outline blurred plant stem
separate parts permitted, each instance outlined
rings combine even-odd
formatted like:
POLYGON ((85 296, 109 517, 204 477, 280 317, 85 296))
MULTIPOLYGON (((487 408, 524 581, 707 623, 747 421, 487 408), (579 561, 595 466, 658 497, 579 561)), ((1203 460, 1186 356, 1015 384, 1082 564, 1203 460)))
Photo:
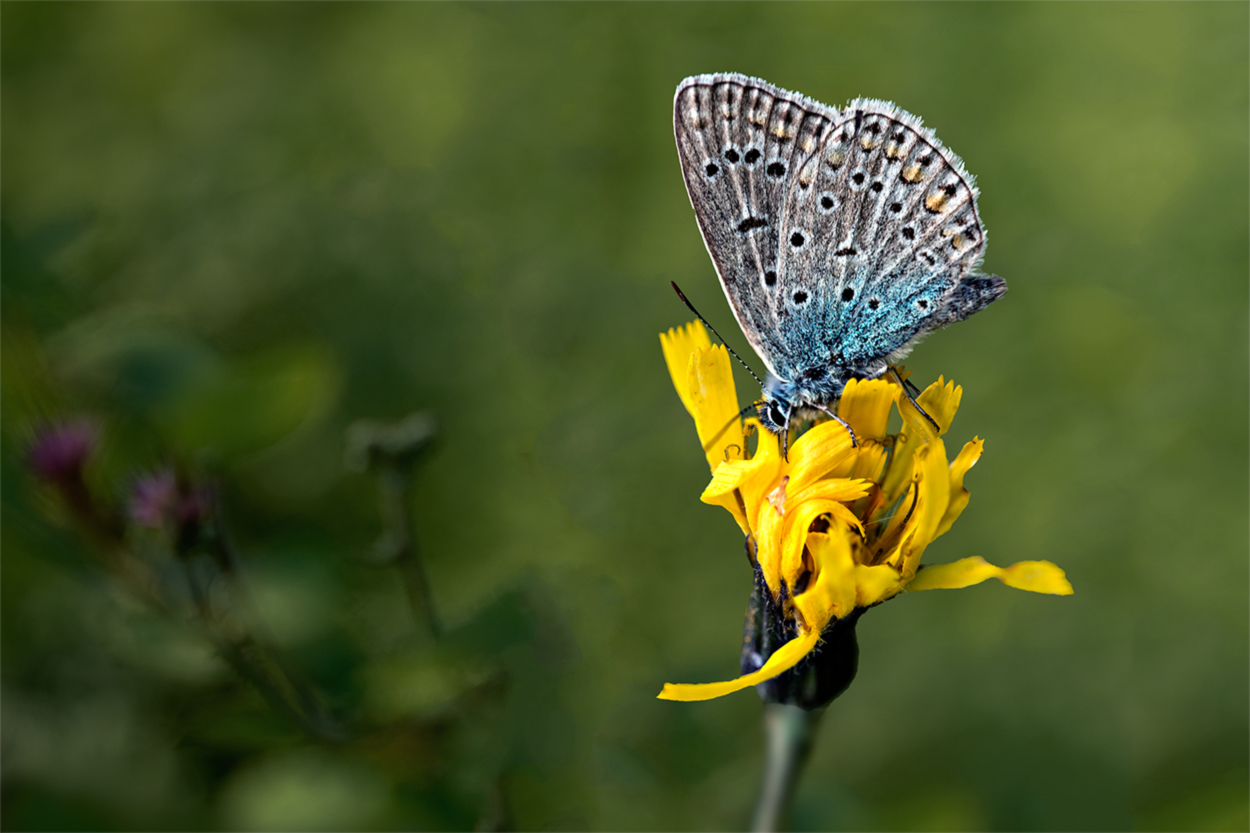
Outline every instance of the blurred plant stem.
POLYGON ((437 639, 442 631, 435 611, 428 579, 417 547, 411 510, 413 472, 437 435, 437 424, 432 412, 422 411, 413 413, 396 423, 386 423, 374 420, 360 420, 349 426, 346 437, 345 462, 348 468, 357 471, 373 471, 377 480, 384 530, 375 547, 379 562, 394 564, 398 569, 416 619, 437 639))
POLYGON ((391 550, 390 555, 399 571, 415 617, 427 627, 432 636, 439 638, 441 631, 440 624, 435 613, 429 585, 422 560, 419 555, 409 505, 411 497, 411 470, 404 471, 397 463, 381 468, 377 475, 383 522, 386 528, 381 545, 391 550))
POLYGON ((796 706, 779 703, 764 703, 764 723, 767 747, 767 756, 758 800, 751 828, 758 833, 787 830, 792 801, 811 750, 816 730, 825 708, 806 710, 796 706))
POLYGON ((244 577, 237 554, 217 511, 216 520, 205 528, 203 539, 214 566, 228 587, 240 625, 234 626, 213 611, 204 584, 203 577, 190 553, 178 552, 201 621, 206 625, 206 631, 218 652, 237 674, 251 683, 272 708, 297 724, 309 735, 323 741, 338 743, 348 740, 350 736, 329 710, 311 682, 272 645, 244 577))

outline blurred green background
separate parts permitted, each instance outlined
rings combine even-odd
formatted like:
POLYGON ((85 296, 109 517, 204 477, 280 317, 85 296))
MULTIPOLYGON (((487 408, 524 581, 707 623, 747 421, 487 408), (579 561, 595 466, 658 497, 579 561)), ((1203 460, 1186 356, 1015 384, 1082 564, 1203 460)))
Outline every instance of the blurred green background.
POLYGON ((667 285, 674 279, 741 351, 746 346, 723 300, 682 185, 670 126, 673 88, 690 73, 741 71, 838 106, 856 95, 891 99, 925 119, 978 177, 990 243, 985 268, 1008 278, 1012 292, 989 312, 933 337, 907 362, 923 385, 944 373, 966 389, 951 439, 985 438, 969 511, 925 558, 1052 559, 1068 571, 1075 597, 1032 596, 997 585, 899 598, 862 619, 860 678, 828 712, 794 812, 796 830, 1246 830, 1248 819, 1247 305, 1250 70, 1246 4, 7 4, 0 8, 3 60, 3 824, 5 829, 735 829, 747 823, 762 762, 761 704, 751 691, 700 705, 656 701, 661 683, 734 677, 750 574, 732 519, 697 500, 708 474, 690 422, 668 380, 656 333, 690 318, 667 285), (310 739, 228 669, 194 628, 133 602, 99 566, 22 458, 38 422, 78 414, 99 420, 104 441, 88 472, 98 496, 121 503, 135 476, 172 460, 220 484, 223 509, 271 637, 317 688, 352 737, 339 743, 310 739), (343 468, 344 427, 359 418, 395 419, 424 407, 437 412, 442 436, 420 469, 411 504, 445 638, 436 645, 414 620, 395 570, 369 556, 382 527, 373 479, 343 468))

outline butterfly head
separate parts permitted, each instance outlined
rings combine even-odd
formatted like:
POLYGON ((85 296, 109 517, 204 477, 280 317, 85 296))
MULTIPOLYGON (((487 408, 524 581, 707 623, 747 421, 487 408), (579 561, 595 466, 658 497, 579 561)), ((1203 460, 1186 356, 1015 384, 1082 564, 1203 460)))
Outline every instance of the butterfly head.
POLYGON ((764 428, 775 434, 783 433, 795 418, 813 418, 821 413, 830 414, 829 407, 836 403, 841 396, 849 376, 838 366, 827 364, 814 367, 796 374, 794 380, 785 380, 770 376, 764 386, 757 408, 759 418, 764 428))
POLYGON ((763 427, 773 434, 781 434, 789 423, 791 404, 765 391, 757 407, 758 416, 763 427))
POLYGON ((781 434, 788 428, 797 406, 799 392, 793 382, 780 379, 770 374, 763 387, 757 410, 762 426, 773 434, 781 434))

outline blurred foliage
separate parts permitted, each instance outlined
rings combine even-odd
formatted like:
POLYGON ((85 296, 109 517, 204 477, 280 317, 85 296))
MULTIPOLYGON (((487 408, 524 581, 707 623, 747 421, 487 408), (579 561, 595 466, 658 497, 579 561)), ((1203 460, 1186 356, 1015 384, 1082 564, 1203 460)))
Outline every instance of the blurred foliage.
POLYGON ((671 135, 671 93, 684 75, 725 69, 749 73, 836 105, 860 94, 893 100, 924 118, 980 179, 990 271, 1008 277, 1012 292, 990 311, 932 338, 908 361, 922 385, 942 373, 966 386, 958 430, 987 440, 968 513, 927 558, 1052 559, 1069 571, 1075 597, 1033 597, 996 586, 897 599, 860 622, 860 677, 827 715, 794 812, 797 829, 1247 829, 1247 465, 1250 56, 1246 4, 2 4, 3 577, 3 824, 6 829, 732 829, 746 822, 761 766, 760 704, 751 693, 694 705, 655 701, 661 683, 733 677, 750 574, 735 527, 721 510, 698 504, 707 468, 663 366, 656 333, 689 317, 666 284, 673 278, 742 351, 684 194, 671 135), (87 414, 101 421, 104 442, 87 475, 98 494, 120 503, 136 475, 171 462, 220 482, 222 508, 267 632, 352 732, 345 742, 313 741, 238 678, 195 630, 120 593, 50 497, 22 468, 23 453, 41 420, 87 414), (410 505, 445 638, 433 642, 412 615, 397 571, 368 554, 381 529, 375 483, 343 467, 344 429, 358 418, 394 420, 422 408, 438 414, 440 439, 417 473, 410 505))

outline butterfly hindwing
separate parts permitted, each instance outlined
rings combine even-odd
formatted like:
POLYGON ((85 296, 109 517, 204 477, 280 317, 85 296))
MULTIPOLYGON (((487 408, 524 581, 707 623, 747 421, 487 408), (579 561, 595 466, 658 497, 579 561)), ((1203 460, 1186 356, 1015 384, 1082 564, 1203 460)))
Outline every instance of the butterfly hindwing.
POLYGON ((783 271, 782 234, 791 186, 796 180, 796 173, 814 155, 838 118, 836 110, 740 74, 715 74, 688 78, 678 87, 674 104, 674 128, 686 185, 704 240, 741 329, 771 372, 786 376, 805 358, 791 336, 800 331, 793 323, 791 309, 776 300, 792 281, 783 271))

